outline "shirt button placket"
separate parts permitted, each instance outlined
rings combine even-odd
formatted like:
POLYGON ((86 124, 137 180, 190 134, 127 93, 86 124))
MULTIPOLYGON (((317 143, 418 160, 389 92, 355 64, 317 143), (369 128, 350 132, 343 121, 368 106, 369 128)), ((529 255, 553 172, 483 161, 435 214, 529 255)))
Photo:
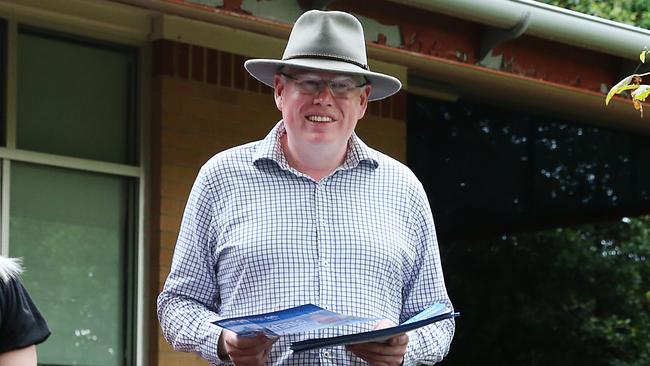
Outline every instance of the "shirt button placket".
POLYGON ((321 306, 331 308, 328 288, 331 284, 331 280, 329 274, 329 254, 327 249, 329 245, 328 240, 329 237, 328 232, 327 207, 326 188, 324 183, 321 182, 316 185, 316 192, 315 192, 317 208, 317 214, 318 250, 318 259, 320 284, 320 298, 321 306))
POLYGON ((332 365, 333 360, 332 355, 333 350, 325 349, 321 351, 321 365, 332 365))

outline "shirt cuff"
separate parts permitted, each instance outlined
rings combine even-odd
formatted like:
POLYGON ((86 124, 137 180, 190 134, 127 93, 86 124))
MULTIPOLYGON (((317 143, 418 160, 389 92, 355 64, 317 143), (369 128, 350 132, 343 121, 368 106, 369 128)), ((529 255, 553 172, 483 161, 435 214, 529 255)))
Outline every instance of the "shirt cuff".
POLYGON ((208 322, 203 325, 202 333, 206 335, 203 342, 199 347, 199 352, 203 358, 207 360, 213 365, 232 365, 232 362, 229 360, 223 360, 219 357, 218 352, 218 341, 223 330, 224 329, 215 325, 210 322, 208 322))

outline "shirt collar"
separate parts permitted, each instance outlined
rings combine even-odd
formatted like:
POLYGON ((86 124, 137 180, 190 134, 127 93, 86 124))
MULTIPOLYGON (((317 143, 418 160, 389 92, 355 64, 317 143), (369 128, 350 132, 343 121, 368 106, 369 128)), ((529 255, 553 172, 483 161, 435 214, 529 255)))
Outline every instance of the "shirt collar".
POLYGON ((374 169, 378 167, 378 161, 377 152, 369 147, 353 132, 348 144, 348 149, 345 160, 340 169, 351 169, 362 163, 367 163, 374 169))
POLYGON ((279 121, 267 135, 265 138, 258 143, 252 157, 253 158, 252 162, 255 163, 261 160, 269 160, 274 161, 279 165, 283 167, 288 166, 280 145, 280 137, 285 131, 282 121, 279 121))
MULTIPOLYGON (((276 162, 282 168, 288 170, 290 169, 289 165, 281 148, 280 137, 286 132, 283 121, 279 121, 275 126, 257 146, 253 156, 253 164, 261 160, 270 160, 276 162)), ((368 147, 354 132, 349 141, 345 160, 339 169, 342 170, 351 169, 357 166, 363 162, 367 163, 374 169, 378 167, 378 161, 377 152, 368 147)))

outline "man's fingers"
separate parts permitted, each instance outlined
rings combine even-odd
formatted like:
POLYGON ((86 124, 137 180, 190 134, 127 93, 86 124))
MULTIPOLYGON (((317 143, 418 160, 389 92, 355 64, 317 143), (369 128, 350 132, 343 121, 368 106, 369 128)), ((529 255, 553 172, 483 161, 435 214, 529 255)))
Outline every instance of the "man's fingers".
POLYGON ((368 363, 373 366, 387 366, 400 365, 405 357, 403 353, 393 355, 389 355, 381 354, 374 353, 366 349, 357 350, 347 349, 355 354, 355 355, 368 363))
POLYGON ((237 365, 262 365, 266 360, 274 343, 279 339, 277 338, 269 338, 262 334, 259 334, 254 337, 241 337, 233 333, 225 336, 225 347, 230 359, 237 365))
POLYGON ((256 366, 263 365, 266 359, 266 356, 262 354, 258 354, 254 355, 242 356, 238 356, 231 358, 231 360, 236 366, 243 366, 252 365, 256 366))
POLYGON ((396 365, 400 365, 402 362, 406 353, 408 342, 408 335, 404 334, 400 334, 390 338, 384 342, 371 342, 349 345, 345 347, 357 356, 373 366, 396 365))
POLYGON ((272 339, 264 343, 264 345, 260 348, 248 348, 241 350, 242 349, 232 348, 230 351, 230 358, 234 365, 239 366, 260 366, 264 364, 270 355, 271 349, 276 340, 272 339))
POLYGON ((354 344, 346 346, 350 350, 354 349, 356 350, 363 349, 375 353, 380 354, 391 355, 401 351, 402 349, 406 349, 409 340, 408 335, 403 333, 390 338, 383 342, 373 342, 354 344))
POLYGON ((408 336, 405 334, 399 334, 387 340, 386 343, 391 346, 399 346, 408 344, 408 336))
POLYGON ((387 319, 382 319, 384 320, 380 320, 375 326, 374 329, 376 330, 383 329, 396 326, 397 325, 393 322, 387 319))
POLYGON ((225 342, 230 346, 242 350, 259 348, 261 349, 271 340, 264 335, 260 333, 253 337, 247 337, 237 336, 234 332, 231 337, 230 335, 225 338, 225 342))

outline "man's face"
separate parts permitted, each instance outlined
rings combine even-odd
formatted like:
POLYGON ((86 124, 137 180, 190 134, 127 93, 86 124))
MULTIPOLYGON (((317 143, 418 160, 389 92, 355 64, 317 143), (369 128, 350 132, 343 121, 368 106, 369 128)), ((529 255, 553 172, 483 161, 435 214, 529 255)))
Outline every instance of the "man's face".
POLYGON ((364 116, 372 86, 368 85, 358 87, 366 81, 358 76, 346 75, 300 69, 292 69, 276 75, 274 80, 276 105, 281 112, 287 133, 288 144, 305 148, 317 148, 331 146, 336 148, 346 146, 348 140, 353 132, 358 120, 364 116))

